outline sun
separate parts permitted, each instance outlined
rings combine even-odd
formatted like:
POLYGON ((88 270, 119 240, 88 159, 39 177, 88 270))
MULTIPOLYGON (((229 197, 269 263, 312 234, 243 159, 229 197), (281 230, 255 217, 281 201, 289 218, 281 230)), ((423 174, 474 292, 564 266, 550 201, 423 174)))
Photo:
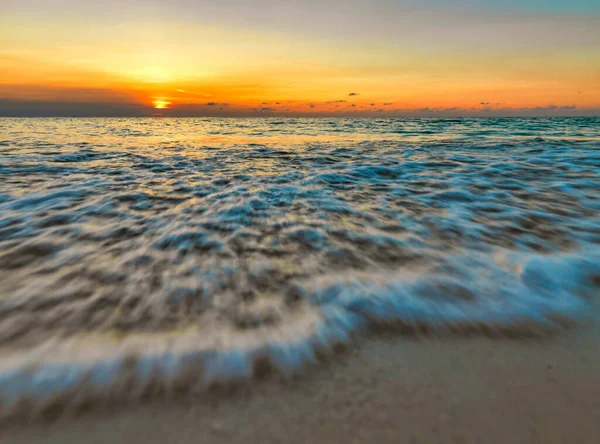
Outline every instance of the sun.
POLYGON ((173 103, 163 99, 157 99, 152 101, 152 105, 157 109, 167 109, 171 103, 173 103))

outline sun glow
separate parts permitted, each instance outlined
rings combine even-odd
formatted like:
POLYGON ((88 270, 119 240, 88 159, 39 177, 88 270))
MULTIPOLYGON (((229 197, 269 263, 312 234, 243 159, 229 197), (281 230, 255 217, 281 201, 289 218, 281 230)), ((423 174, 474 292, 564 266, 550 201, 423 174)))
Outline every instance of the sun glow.
POLYGON ((165 109, 169 107, 169 104, 170 106, 172 102, 167 101, 163 99, 157 99, 152 101, 153 106, 157 109, 165 109))
MULTIPOLYGON (((253 20, 226 25, 200 10, 192 17, 140 15, 133 7, 131 19, 122 17, 123 12, 108 10, 105 18, 86 16, 87 2, 66 1, 45 3, 86 4, 74 16, 59 14, 45 21, 41 15, 0 14, 0 113, 42 113, 41 106, 48 107, 48 113, 106 113, 149 114, 159 110, 168 115, 262 115, 266 114, 301 115, 327 114, 352 115, 483 115, 502 114, 569 115, 598 114, 600 107, 600 57, 596 57, 599 38, 593 31, 596 18, 540 16, 530 23, 529 18, 515 21, 510 14, 486 17, 476 29, 465 31, 468 19, 459 14, 448 22, 442 9, 429 18, 414 16, 423 23, 406 18, 398 5, 397 18, 378 13, 377 17, 348 16, 348 26, 322 27, 325 17, 309 24, 310 32, 291 19, 289 32, 280 32, 283 25, 263 26, 253 20), (383 25, 367 29, 375 19, 384 21, 394 33, 379 33, 383 25), (554 32, 559 25, 571 37, 564 41, 554 32), (443 42, 430 32, 432 22, 444 38, 443 42), (366 27, 361 33, 348 31, 360 22, 366 27), (406 20, 406 26, 392 26, 396 20, 406 20), (562 42, 555 48, 554 37, 562 42)), ((165 12, 172 10, 171 3, 191 5, 195 2, 160 2, 149 0, 148 4, 164 4, 165 12)), ((381 5, 406 3, 372 0, 381 5)), ((231 13, 229 7, 223 7, 224 18, 231 13)), ((118 4, 118 0, 106 0, 106 4, 118 4)), ((380 10, 365 7, 364 12, 380 10)))
POLYGON ((160 84, 164 83, 168 83, 172 81, 172 75, 165 69, 159 66, 147 66, 142 69, 134 71, 129 73, 131 76, 139 81, 146 83, 156 83, 160 84))

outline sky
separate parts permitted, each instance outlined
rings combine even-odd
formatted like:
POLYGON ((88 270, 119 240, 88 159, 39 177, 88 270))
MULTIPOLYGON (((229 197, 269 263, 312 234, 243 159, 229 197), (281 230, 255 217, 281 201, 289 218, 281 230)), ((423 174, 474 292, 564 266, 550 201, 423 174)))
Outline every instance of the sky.
POLYGON ((416 116, 517 116, 600 115, 600 2, 596 0, 453 0, 287 0, 103 0, 0 0, 0 116, 269 116, 273 115, 416 116))

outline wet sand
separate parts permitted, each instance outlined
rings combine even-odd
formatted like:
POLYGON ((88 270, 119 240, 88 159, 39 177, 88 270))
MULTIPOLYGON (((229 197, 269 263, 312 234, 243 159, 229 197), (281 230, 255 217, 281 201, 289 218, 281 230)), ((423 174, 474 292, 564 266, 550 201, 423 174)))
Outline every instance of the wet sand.
POLYGON ((161 444, 170 443, 308 443, 395 443, 399 442, 502 443, 600 443, 600 339, 596 328, 585 327, 546 339, 494 339, 478 337, 436 338, 381 337, 364 340, 325 363, 287 381, 266 380, 228 393, 199 394, 185 398, 155 400, 142 405, 112 407, 48 422, 2 424, 0 441, 8 443, 71 443, 94 442, 161 444))

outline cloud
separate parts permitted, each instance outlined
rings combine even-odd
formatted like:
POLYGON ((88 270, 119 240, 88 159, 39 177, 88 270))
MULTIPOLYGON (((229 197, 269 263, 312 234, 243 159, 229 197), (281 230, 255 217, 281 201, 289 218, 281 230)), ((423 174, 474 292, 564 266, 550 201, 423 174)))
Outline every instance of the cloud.
POLYGON ((184 94, 201 96, 208 97, 212 97, 212 95, 210 94, 192 91, 185 90, 181 89, 177 89, 177 92, 184 93, 184 94))
POLYGON ((360 94, 353 92, 348 95, 350 96, 356 96, 360 94))
POLYGON ((489 105, 489 102, 482 102, 484 101, 480 102, 480 105, 489 105))
POLYGON ((270 103, 266 102, 263 102, 260 104, 264 105, 268 105, 270 103))
MULTIPOLYGON (((307 108, 311 105, 320 108, 319 104, 306 104, 293 110, 288 108, 286 112, 296 116, 308 113, 334 116, 346 114, 351 115, 365 115, 377 111, 381 116, 400 117, 477 117, 532 117, 555 116, 600 116, 600 107, 590 108, 581 108, 574 104, 550 104, 545 106, 512 108, 508 107, 490 107, 478 105, 466 108, 454 107, 392 108, 388 107, 382 112, 379 107, 366 107, 361 109, 359 104, 336 104, 329 108, 319 109, 307 108)), ((107 102, 86 101, 22 100, 0 99, 0 117, 137 117, 150 116, 158 111, 149 105, 137 102, 133 99, 128 101, 120 97, 111 97, 107 102)), ((215 106, 208 106, 204 103, 175 103, 167 109, 160 110, 161 115, 173 117, 248 116, 254 116, 260 113, 268 114, 286 110, 270 107, 261 107, 251 108, 231 103, 228 108, 220 109, 228 104, 215 102, 215 106)))
MULTIPOLYGON (((464 112, 465 110, 458 107, 433 107, 435 108, 427 107, 419 108, 415 111, 422 113, 433 113, 443 115, 446 113, 464 112)), ((482 111, 481 109, 477 109, 473 107, 471 110, 474 111, 482 111)), ((406 111, 404 110, 398 110, 401 111, 406 111)))
POLYGON ((205 104, 208 106, 215 106, 218 104, 215 102, 209 102, 205 104))
POLYGON ((540 106, 531 108, 523 107, 518 109, 521 111, 532 111, 544 113, 547 112, 552 112, 558 109, 559 108, 558 106, 553 104, 550 104, 546 106, 540 106))
POLYGON ((414 109, 402 109, 394 110, 394 115, 413 116, 421 114, 429 116, 446 117, 465 117, 474 116, 497 117, 541 117, 550 115, 557 116, 596 116, 600 114, 600 108, 584 109, 580 109, 575 105, 557 105, 551 104, 546 106, 511 108, 493 108, 489 106, 482 106, 466 108, 456 107, 426 107, 414 109))
POLYGON ((42 100, 28 101, 0 99, 0 117, 125 117, 148 116, 157 111, 152 107, 137 103, 115 103, 108 102, 104 103, 92 102, 42 100))
POLYGON ((389 102, 382 104, 385 106, 389 106, 393 104, 394 103, 389 102))
POLYGON ((518 108, 522 111, 526 111, 549 112, 554 112, 560 110, 573 110, 577 109, 576 105, 568 105, 558 106, 554 104, 548 104, 550 105, 530 108, 518 108))
POLYGON ((375 106, 375 103, 371 103, 370 106, 375 106))
POLYGON ((311 108, 315 108, 315 105, 314 104, 310 104, 309 107, 311 108))

